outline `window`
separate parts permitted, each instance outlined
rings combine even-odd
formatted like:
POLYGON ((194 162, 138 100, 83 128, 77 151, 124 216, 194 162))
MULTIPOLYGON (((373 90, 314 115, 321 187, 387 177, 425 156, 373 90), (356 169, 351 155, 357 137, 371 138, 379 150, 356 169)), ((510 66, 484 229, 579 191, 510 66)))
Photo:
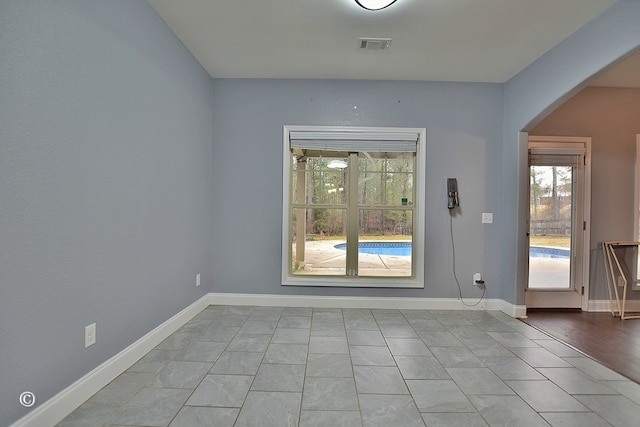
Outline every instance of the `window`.
POLYGON ((283 285, 389 287, 423 287, 424 241, 424 208, 421 196, 424 192, 424 129, 388 128, 355 128, 284 126, 283 230, 283 285))

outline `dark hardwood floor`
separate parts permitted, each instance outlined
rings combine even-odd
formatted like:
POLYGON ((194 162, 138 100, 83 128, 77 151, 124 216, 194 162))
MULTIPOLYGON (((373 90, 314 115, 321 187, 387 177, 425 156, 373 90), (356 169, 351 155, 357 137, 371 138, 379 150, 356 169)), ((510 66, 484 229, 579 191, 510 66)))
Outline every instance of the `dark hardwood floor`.
POLYGON ((640 319, 634 319, 622 320, 618 317, 614 317, 609 313, 598 313, 567 310, 530 310, 523 321, 576 348, 602 364, 636 382, 640 384, 640 319))

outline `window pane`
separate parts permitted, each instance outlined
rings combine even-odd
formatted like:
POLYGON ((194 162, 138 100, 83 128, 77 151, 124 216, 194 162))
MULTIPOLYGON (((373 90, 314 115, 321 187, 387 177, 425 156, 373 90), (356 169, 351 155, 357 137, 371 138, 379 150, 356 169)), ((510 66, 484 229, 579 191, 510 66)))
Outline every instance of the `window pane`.
POLYGON ((360 153, 359 158, 359 204, 367 206, 404 206, 413 205, 414 153, 360 153))
POLYGON ((385 276, 412 277, 413 221, 413 212, 409 210, 384 210, 363 209, 359 210, 358 276, 385 276))
POLYGON ((529 271, 528 288, 533 289, 572 289, 571 272, 573 213, 572 205, 573 199, 573 179, 572 167, 558 166, 530 166, 530 224, 529 271))
POLYGON ((347 202, 347 158, 308 157, 301 161, 296 161, 292 168, 292 199, 295 204, 304 204, 345 205, 347 202))
POLYGON ((346 239, 346 224, 347 218, 346 209, 302 208, 293 208, 292 213, 292 239, 291 246, 292 274, 297 275, 346 275, 346 254, 344 246, 346 239))

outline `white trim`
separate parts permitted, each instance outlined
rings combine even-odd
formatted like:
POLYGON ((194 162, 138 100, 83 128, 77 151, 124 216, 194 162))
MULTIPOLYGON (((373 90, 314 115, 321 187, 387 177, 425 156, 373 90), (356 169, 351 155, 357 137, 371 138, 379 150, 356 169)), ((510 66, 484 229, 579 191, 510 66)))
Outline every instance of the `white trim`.
POLYGON ((205 295, 198 300, 157 327, 117 354, 112 357, 48 400, 31 412, 14 423, 11 427, 48 427, 56 424, 145 355, 209 305, 210 295, 205 295))
MULTIPOLYGON (((341 308, 397 309, 451 310, 495 310, 500 311, 512 317, 526 317, 526 306, 517 306, 500 299, 486 299, 476 306, 470 307, 463 304, 460 299, 446 298, 381 297, 333 296, 310 296, 288 295, 254 294, 210 293, 208 302, 212 305, 240 305, 278 307, 308 307, 341 308)), ((473 303, 477 300, 470 298, 464 302, 473 303)))
POLYGON ((283 186, 281 276, 281 286, 325 286, 383 288, 425 288, 424 276, 425 232, 425 215, 426 207, 424 198, 426 183, 426 128, 370 127, 317 126, 283 125, 283 186), (412 133, 418 136, 417 152, 414 190, 415 222, 413 237, 415 242, 412 259, 415 274, 414 278, 400 278, 394 279, 387 277, 366 277, 355 278, 339 276, 326 277, 318 276, 289 276, 290 257, 289 223, 290 205, 290 172, 291 166, 290 133, 303 132, 338 132, 359 133, 373 133, 395 135, 399 133, 412 133))
POLYGON ((640 217, 640 134, 637 134, 635 148, 636 152, 635 167, 635 178, 634 221, 634 236, 629 240, 635 241, 640 239, 640 231, 639 227, 640 217))
POLYGON ((496 300, 499 302, 499 306, 497 309, 506 314, 512 317, 517 318, 527 318, 527 309, 526 305, 515 305, 503 300, 496 300))
MULTIPOLYGON (((640 134, 636 134, 635 151, 636 149, 635 172, 635 181, 634 204, 634 213, 633 236, 632 241, 639 241, 640 237, 640 226, 639 228, 640 220, 640 134)), ((632 270, 632 277, 630 289, 635 291, 640 290, 640 282, 637 280, 640 275, 640 259, 638 261, 632 270)), ((639 258, 640 258, 640 254, 638 254, 639 258)))
POLYGON ((282 281, 281 286, 326 287, 340 287, 363 288, 424 288, 424 282, 417 279, 405 278, 400 277, 396 278, 382 277, 378 278, 374 277, 363 277, 359 276, 355 278, 340 276, 301 276, 294 276, 282 281))
MULTIPOLYGON (((611 301, 607 300, 590 300, 588 306, 588 311, 593 312, 611 312, 611 301)), ((627 300, 625 306, 625 313, 630 312, 640 312, 640 300, 627 300)))
POLYGON ((565 143, 584 143, 591 140, 591 137, 571 136, 548 136, 532 135, 528 135, 528 141, 534 146, 538 146, 538 143, 546 143, 550 142, 562 144, 565 143))
POLYGON ((584 289, 582 297, 581 306, 581 310, 587 310, 589 305, 590 285, 591 239, 591 231, 592 227, 591 220, 591 201, 592 191, 591 187, 592 175, 592 158, 591 145, 592 141, 590 137, 584 138, 586 151, 585 154, 585 162, 584 201, 583 220, 586 225, 583 235, 583 261, 582 265, 583 269, 582 276, 584 285, 584 289))

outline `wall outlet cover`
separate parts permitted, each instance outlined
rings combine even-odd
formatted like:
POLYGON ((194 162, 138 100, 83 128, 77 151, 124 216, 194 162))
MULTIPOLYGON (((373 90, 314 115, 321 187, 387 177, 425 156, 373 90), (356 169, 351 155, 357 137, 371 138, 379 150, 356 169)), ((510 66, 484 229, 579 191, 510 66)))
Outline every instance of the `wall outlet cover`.
POLYGON ((86 348, 96 343, 96 323, 91 324, 85 327, 85 348, 86 348))

